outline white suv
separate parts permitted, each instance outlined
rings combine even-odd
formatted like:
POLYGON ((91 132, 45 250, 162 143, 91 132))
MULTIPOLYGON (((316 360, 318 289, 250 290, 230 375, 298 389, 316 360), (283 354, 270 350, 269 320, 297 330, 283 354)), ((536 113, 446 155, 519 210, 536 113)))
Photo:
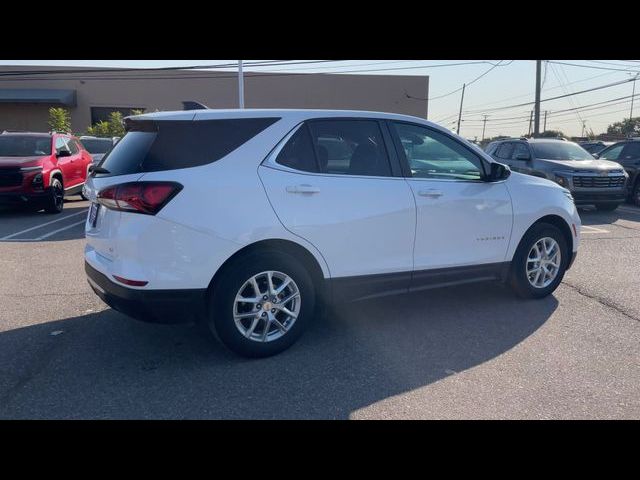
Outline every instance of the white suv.
POLYGON ((274 110, 203 110, 146 114, 125 119, 127 133, 94 170, 85 188, 92 203, 86 225, 85 267, 91 287, 110 307, 137 318, 159 322, 200 321, 231 350, 246 356, 268 356, 288 348, 304 331, 321 302, 361 299, 483 280, 507 281, 521 297, 540 298, 554 291, 575 257, 579 242, 580 220, 569 191, 550 181, 513 172, 462 138, 428 121, 398 114, 352 111, 274 110))

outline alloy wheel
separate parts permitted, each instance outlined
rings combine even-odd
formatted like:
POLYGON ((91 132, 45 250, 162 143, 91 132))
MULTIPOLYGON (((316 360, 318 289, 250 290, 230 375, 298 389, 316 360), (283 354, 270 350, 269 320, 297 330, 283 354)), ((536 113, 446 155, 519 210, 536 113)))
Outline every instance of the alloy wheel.
POLYGON ((301 305, 301 297, 299 288, 293 279, 284 273, 276 271, 264 271, 253 276, 244 283, 236 294, 233 309, 233 315, 236 327, 245 338, 258 342, 269 342, 279 339, 289 331, 299 316, 301 305))
POLYGON ((562 259, 560 246, 556 240, 550 237, 544 237, 536 242, 532 247, 529 252, 526 263, 526 272, 528 281, 533 287, 538 289, 545 288, 551 284, 556 278, 559 273, 562 259))

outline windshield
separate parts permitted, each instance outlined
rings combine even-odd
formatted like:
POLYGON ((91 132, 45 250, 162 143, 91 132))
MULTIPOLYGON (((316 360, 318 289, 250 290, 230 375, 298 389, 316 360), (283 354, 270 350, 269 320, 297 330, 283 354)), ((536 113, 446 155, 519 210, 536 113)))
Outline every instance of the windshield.
POLYGON ((581 147, 574 143, 568 142, 559 142, 537 143, 530 143, 536 158, 552 160, 593 160, 594 158, 591 154, 581 147))
POLYGON ((83 145, 88 152, 92 154, 103 154, 109 151, 113 143, 111 139, 105 139, 82 139, 80 140, 83 145))
POLYGON ((47 136, 8 135, 0 135, 0 157, 15 157, 38 156, 51 155, 51 138, 47 136))

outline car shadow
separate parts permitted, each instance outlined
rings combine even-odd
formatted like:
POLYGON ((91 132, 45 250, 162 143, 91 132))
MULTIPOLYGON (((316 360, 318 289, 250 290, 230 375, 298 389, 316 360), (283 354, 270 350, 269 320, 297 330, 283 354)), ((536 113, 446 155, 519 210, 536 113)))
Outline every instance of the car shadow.
POLYGON ((496 358, 522 342, 548 320, 559 304, 553 295, 541 300, 526 301, 515 298, 508 290, 488 283, 445 290, 438 290, 342 305, 315 322, 297 344, 279 355, 255 361, 239 357, 205 337, 195 325, 155 325, 138 322, 109 309, 103 311, 0 333, 0 418, 51 418, 274 419, 348 419, 353 412, 395 395, 414 390, 496 358))
POLYGON ((583 225, 591 225, 614 224, 616 221, 621 220, 632 222, 640 222, 640 209, 628 204, 623 204, 624 208, 622 210, 620 207, 615 210, 610 212, 600 211, 596 210, 595 207, 579 207, 579 214, 583 225))
POLYGON ((62 229, 58 232, 39 241, 45 242, 80 239, 84 237, 84 225, 78 223, 83 219, 80 212, 88 210, 88 202, 79 196, 66 197, 63 211, 58 214, 47 214, 43 210, 37 211, 30 210, 26 207, 16 206, 0 206, 0 243, 5 236, 11 236, 10 241, 32 241, 55 230, 62 229), (74 224, 78 224, 68 229, 63 228, 74 224), (21 234, 16 236, 12 235, 27 230, 21 234), (40 228, 35 228, 41 225, 45 225, 40 228))

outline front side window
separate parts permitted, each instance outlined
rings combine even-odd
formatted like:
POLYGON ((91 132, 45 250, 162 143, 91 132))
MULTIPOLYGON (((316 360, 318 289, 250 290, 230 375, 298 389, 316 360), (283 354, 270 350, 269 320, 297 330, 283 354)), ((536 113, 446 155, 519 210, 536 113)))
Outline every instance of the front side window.
POLYGON ((495 156, 502 159, 510 159, 512 155, 514 149, 514 145, 512 142, 508 142, 500 145, 497 149, 495 153, 495 156))
POLYGON ((525 144, 521 143, 516 143, 514 149, 513 148, 513 153, 511 158, 515 160, 520 160, 516 157, 520 156, 524 156, 529 157, 530 155, 528 147, 525 144))
POLYGON ((413 178, 447 179, 456 180, 481 180, 483 172, 481 160, 475 154, 455 140, 437 131, 416 125, 400 123, 394 123, 395 128, 401 142, 413 178))
POLYGON ((366 176, 392 176, 389 160, 383 140, 381 131, 377 121, 371 120, 323 120, 309 122, 309 129, 317 158, 320 173, 366 176))
POLYGON ((60 153, 60 151, 65 150, 69 150, 68 146, 64 137, 58 137, 55 142, 56 153, 60 153))
POLYGON ((0 157, 17 157, 42 156, 51 154, 51 138, 43 136, 42 137, 26 135, 6 135, 0 135, 0 157))

